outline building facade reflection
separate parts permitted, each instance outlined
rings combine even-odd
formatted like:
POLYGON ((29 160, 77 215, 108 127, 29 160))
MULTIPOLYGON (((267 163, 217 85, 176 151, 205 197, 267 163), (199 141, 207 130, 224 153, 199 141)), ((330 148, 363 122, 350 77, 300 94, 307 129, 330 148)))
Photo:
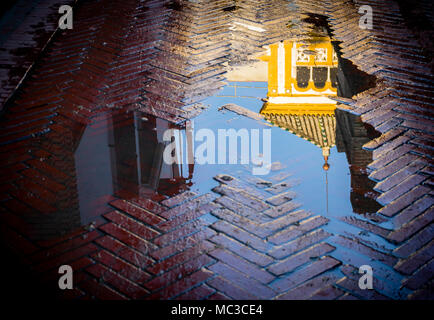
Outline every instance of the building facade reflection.
MULTIPOLYGON (((125 114, 114 115, 101 124, 102 128, 90 127, 86 130, 85 134, 75 154, 77 166, 77 175, 80 209, 83 224, 88 223, 91 216, 111 209, 106 207, 107 197, 116 196, 126 199, 131 198, 158 199, 163 195, 172 196, 188 189, 193 172, 194 165, 172 164, 166 164, 163 160, 164 147, 171 142, 163 140, 163 134, 168 129, 175 129, 180 134, 185 134, 186 125, 180 126, 158 118, 153 117, 138 111, 125 114)), ((191 142, 186 145, 191 146, 191 142)), ((179 152, 175 148, 174 152, 179 152)))
MULTIPOLYGON (((179 126, 137 111, 120 114, 113 113, 92 124, 77 124, 72 128, 66 127, 62 128, 62 137, 58 139, 56 147, 63 159, 50 163, 56 170, 63 171, 62 189, 53 194, 49 212, 42 206, 23 215, 29 226, 26 232, 32 240, 45 240, 62 236, 84 225, 88 225, 97 220, 103 214, 115 209, 108 204, 118 197, 122 199, 147 199, 159 201, 166 195, 172 196, 190 188, 194 165, 166 164, 163 160, 164 147, 171 142, 162 140, 165 129, 175 129, 186 137, 186 125, 179 126)), ((47 146, 53 148, 53 142, 41 137, 41 147, 47 146)), ((34 179, 35 184, 43 184, 37 179, 46 179, 42 176, 34 179)))
POLYGON ((266 54, 258 58, 268 62, 268 90, 267 99, 260 112, 270 122, 312 143, 321 148, 324 159, 324 171, 329 169, 328 159, 330 155, 330 150, 335 144, 336 118, 334 114, 336 107, 336 102, 327 96, 337 96, 337 84, 336 79, 338 63, 337 56, 328 37, 315 38, 309 42, 284 41, 268 46, 266 54))
MULTIPOLYGON (((350 166, 351 180, 351 193, 350 197, 354 212, 363 214, 375 212, 381 207, 375 200, 378 195, 373 189, 375 183, 369 179, 366 167, 372 160, 371 153, 362 149, 363 144, 369 141, 368 133, 366 128, 359 118, 344 111, 336 110, 336 101, 329 98, 338 95, 350 97, 358 92, 354 89, 360 89, 363 85, 357 72, 358 78, 352 86, 352 82, 339 66, 337 55, 330 37, 320 37, 305 41, 282 41, 266 47, 266 54, 258 58, 268 63, 268 91, 267 98, 260 111, 267 121, 315 145, 320 148, 324 161, 323 167, 326 177, 326 188, 328 188, 327 181, 327 172, 330 167, 329 161, 331 148, 337 146, 337 152, 345 152, 350 166)), ((344 64, 348 63, 343 59, 344 64)))

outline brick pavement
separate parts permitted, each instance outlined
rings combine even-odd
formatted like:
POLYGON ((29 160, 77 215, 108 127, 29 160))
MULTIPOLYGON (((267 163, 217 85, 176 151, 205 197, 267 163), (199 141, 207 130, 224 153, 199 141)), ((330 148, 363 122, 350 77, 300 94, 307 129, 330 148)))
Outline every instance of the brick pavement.
MULTIPOLYGON (((308 2, 294 1, 287 9, 275 10, 276 1, 245 1, 234 6, 231 1, 200 2, 139 1, 82 1, 75 12, 75 30, 59 32, 2 116, 0 134, 0 206, 3 240, 45 284, 55 286, 57 282, 57 265, 70 264, 75 271, 75 289, 65 293, 64 298, 102 299, 347 299, 432 298, 432 216, 431 123, 432 75, 421 74, 427 62, 415 38, 402 43, 398 35, 408 32, 396 7, 372 1, 382 28, 361 32, 358 28, 357 5, 342 1, 308 2), (220 185, 204 196, 187 191, 171 197, 155 194, 144 196, 123 189, 100 197, 101 208, 93 223, 80 226, 75 153, 86 130, 95 132, 113 118, 113 126, 130 121, 125 115, 134 110, 140 110, 179 124, 200 112, 199 101, 222 87, 227 60, 237 63, 236 59, 284 36, 293 36, 300 32, 277 27, 290 16, 304 25, 299 12, 319 13, 328 16, 334 37, 342 41, 342 55, 351 60, 362 70, 377 77, 377 86, 351 98, 339 98, 341 108, 360 115, 383 135, 364 145, 372 154, 370 178, 377 182, 375 189, 381 194, 377 199, 383 206, 377 214, 369 217, 344 215, 342 223, 394 245, 393 250, 382 247, 358 234, 334 233, 326 228, 330 219, 323 214, 305 211, 288 184, 277 193, 252 179, 239 180, 227 175, 215 176, 220 185), (355 252, 378 263, 381 275, 374 284, 375 290, 358 290, 357 264, 348 262, 355 252), (266 30, 252 29, 251 20, 261 22, 253 25, 266 30), (396 288, 397 281, 406 289, 396 288), (350 31, 357 30, 357 38, 350 31)), ((267 181, 268 186, 278 185, 282 181, 267 181)))
POLYGON ((0 36, 0 80, 1 84, 0 93, 0 112, 3 107, 12 97, 17 87, 34 66, 34 64, 40 57, 58 30, 58 20, 60 16, 58 10, 61 5, 68 5, 73 6, 76 1, 42 0, 22 0, 15 1, 10 10, 2 18, 0 27, 1 31, 0 36))
MULTIPOLYGON (((431 110, 433 103, 433 77, 430 67, 431 62, 424 52, 421 39, 410 33, 397 4, 386 1, 356 1, 355 8, 365 4, 372 6, 375 14, 373 31, 358 31, 357 36, 350 35, 348 31, 353 29, 359 17, 343 14, 350 4, 331 4, 328 9, 332 31, 338 40, 343 41, 342 56, 351 60, 362 70, 377 77, 377 86, 353 97, 351 101, 346 101, 343 107, 353 113, 361 116, 361 120, 371 125, 383 135, 363 145, 365 149, 372 151, 374 161, 368 166, 372 170, 369 177, 377 183, 373 189, 382 193, 376 200, 384 206, 378 212, 393 224, 393 229, 383 236, 399 246, 393 252, 400 258, 392 267, 406 275, 403 285, 415 291, 410 297, 423 297, 432 296, 431 269, 433 254, 429 237, 422 237, 430 232, 432 218, 432 149, 429 142, 433 140, 433 116, 431 110), (410 249, 405 256, 400 255, 402 248, 410 249), (408 35, 404 42, 401 34, 408 35)), ((424 2, 419 4, 421 11, 427 13, 426 19, 432 24, 433 20, 428 14, 432 11, 432 3, 424 2)))

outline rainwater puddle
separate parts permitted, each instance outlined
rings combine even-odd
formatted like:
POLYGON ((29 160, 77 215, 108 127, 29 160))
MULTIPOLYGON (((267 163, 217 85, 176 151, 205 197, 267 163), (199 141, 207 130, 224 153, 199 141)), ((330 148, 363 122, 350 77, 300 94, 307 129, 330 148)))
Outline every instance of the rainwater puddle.
MULTIPOLYGON (((355 87, 361 87, 361 79, 356 78, 355 85, 349 74, 340 67, 330 39, 320 39, 310 42, 285 41, 268 46, 264 55, 259 55, 257 63, 234 68, 228 74, 228 84, 214 96, 202 102, 209 109, 193 120, 195 133, 205 128, 212 130, 217 138, 219 129, 233 129, 237 131, 243 129, 271 130, 271 160, 269 173, 257 177, 265 180, 279 178, 293 185, 299 200, 308 210, 333 216, 341 216, 350 212, 368 216, 375 213, 381 207, 375 200, 377 194, 373 189, 374 183, 368 177, 369 172, 366 167, 372 160, 372 155, 361 147, 376 134, 361 122, 359 118, 347 112, 336 109, 336 102, 329 98, 335 96, 353 96, 355 87), (228 105, 235 105, 247 115, 240 115, 235 108, 221 108, 228 105), (264 118, 257 120, 255 114, 264 118)), ((205 192, 217 184, 208 178, 221 173, 240 176, 252 174, 253 164, 241 166, 239 160, 237 165, 226 164, 196 165, 192 189, 199 192, 205 192)), ((351 64, 345 60, 344 64, 351 64)), ((238 145, 238 157, 240 149, 238 145)))
MULTIPOLYGON (((355 69, 351 62, 337 57, 331 40, 322 38, 315 41, 284 41, 266 47, 265 54, 258 57, 258 62, 245 66, 236 66, 227 75, 228 84, 221 91, 203 102, 209 109, 193 120, 194 131, 211 130, 216 138, 220 129, 246 130, 250 133, 254 130, 271 130, 271 146, 270 173, 263 175, 251 175, 255 164, 241 165, 240 158, 242 139, 238 139, 237 152, 238 164, 195 164, 191 189, 199 193, 207 192, 219 184, 212 177, 223 173, 257 185, 282 182, 292 186, 291 190, 297 193, 296 201, 302 204, 302 208, 331 219, 325 229, 333 234, 360 238, 381 250, 388 252, 396 247, 380 237, 344 223, 341 218, 351 216, 380 225, 385 228, 391 228, 387 221, 375 213, 382 207, 375 199, 379 195, 373 188, 375 183, 368 178, 369 172, 367 166, 372 160, 372 154, 361 147, 379 134, 362 122, 359 117, 348 112, 337 109, 333 96, 351 97, 373 85, 373 79, 355 69)), ((389 295, 395 295, 402 277, 391 268, 341 246, 337 243, 332 243, 337 248, 331 255, 345 262, 357 266, 369 264, 376 270, 377 276, 390 284, 390 288, 385 288, 389 295)))
MULTIPOLYGON (((307 18, 317 26, 302 37, 280 41, 266 46, 246 63, 229 64, 229 71, 226 75, 227 85, 213 96, 200 102, 206 108, 200 115, 179 125, 136 111, 108 114, 98 117, 97 122, 87 125, 78 125, 72 131, 70 152, 63 155, 65 179, 66 190, 62 190, 52 205, 37 210, 57 208, 56 217, 38 218, 31 222, 37 240, 56 237, 98 220, 105 213, 115 209, 108 204, 117 198, 144 202, 153 200, 157 202, 189 190, 200 195, 211 192, 220 183, 213 178, 222 174, 238 178, 253 185, 262 193, 266 187, 279 185, 296 193, 295 201, 301 204, 300 208, 328 218, 330 222, 323 228, 334 235, 354 235, 382 251, 388 252, 395 247, 382 238, 341 221, 342 217, 355 217, 378 224, 384 228, 392 227, 376 213, 381 207, 375 200, 378 194, 373 188, 375 183, 369 179, 367 166, 372 160, 371 153, 362 149, 363 145, 378 135, 373 129, 362 123, 356 115, 337 109, 337 96, 348 98, 375 85, 375 79, 357 70, 350 61, 341 58, 335 42, 329 37, 321 17, 312 15, 307 18), (236 138, 233 150, 230 141, 220 137, 219 130, 245 133, 244 138, 236 138), (258 174, 254 170, 259 168, 267 169, 258 174)), ((357 266, 365 264, 372 265, 378 277, 388 281, 391 288, 384 288, 390 296, 394 296, 403 278, 390 267, 329 240, 337 248, 330 254, 346 264, 357 266)), ((216 218, 208 215, 209 222, 216 218)), ((276 194, 283 192, 276 189, 276 194)))
MULTIPOLYGON (((334 219, 329 231, 340 233, 344 230, 352 233, 358 230, 339 221, 340 217, 353 214, 365 219, 378 220, 376 213, 381 206, 375 201, 377 194, 373 189, 374 182, 369 180, 367 166, 372 160, 370 153, 362 149, 362 145, 376 135, 361 122, 359 118, 345 111, 337 110, 334 96, 349 97, 372 84, 370 79, 361 74, 348 61, 338 58, 330 38, 323 36, 301 41, 286 40, 267 46, 256 58, 256 62, 231 68, 227 76, 227 85, 215 95, 204 100, 202 104, 207 107, 199 116, 181 126, 177 126, 137 111, 119 115, 113 115, 83 129, 74 153, 75 171, 77 182, 76 192, 81 225, 89 224, 98 216, 113 209, 106 205, 113 195, 125 198, 143 198, 159 200, 190 190, 200 194, 208 193, 219 184, 213 178, 222 173, 249 181, 258 187, 281 183, 290 185, 303 209, 334 219), (247 149, 252 151, 253 130, 259 133, 259 151, 264 152, 264 131, 269 131, 271 152, 261 165, 269 170, 267 174, 255 175, 253 170, 256 166, 253 152, 248 152, 249 162, 241 165, 242 139, 237 140, 236 164, 229 164, 230 147, 220 145, 218 130, 246 130, 249 137, 247 149), (172 154, 184 161, 168 164, 164 158, 164 152, 172 144, 172 154), (211 133, 214 150, 203 151, 207 139, 200 135, 204 130, 211 133), (163 136, 168 129, 175 133, 171 141, 163 136), (208 162, 201 164, 197 157, 207 155, 208 162), (225 159, 219 165, 219 155, 226 152, 225 159), (195 160, 188 163, 188 154, 195 156, 195 160)), ((368 239, 390 248, 390 245, 382 239, 373 235, 368 239)))
POLYGON ((184 173, 182 166, 170 165, 163 161, 164 147, 169 143, 162 140, 164 132, 171 129, 179 130, 181 128, 166 121, 136 111, 121 115, 113 116, 85 129, 81 140, 75 152, 78 195, 83 224, 89 223, 95 215, 105 211, 107 199, 110 195, 120 196, 124 198, 144 198, 156 200, 162 200, 162 195, 173 196, 186 190, 191 185, 188 181, 192 174, 187 168, 184 173))

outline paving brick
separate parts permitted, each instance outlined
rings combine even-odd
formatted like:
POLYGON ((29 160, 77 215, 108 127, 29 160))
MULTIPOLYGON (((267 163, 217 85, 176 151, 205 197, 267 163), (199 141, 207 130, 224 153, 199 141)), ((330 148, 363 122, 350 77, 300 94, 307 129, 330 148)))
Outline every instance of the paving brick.
POLYGON ((393 267, 402 273, 406 274, 410 274, 426 263, 433 258, 434 254, 433 248, 434 244, 434 241, 432 241, 411 255, 406 259, 401 260, 393 267))
POLYGON ((136 283, 141 284, 150 278, 151 276, 147 273, 143 271, 129 263, 121 259, 109 252, 105 250, 101 250, 91 256, 93 259, 103 264, 120 275, 136 283))
POLYGON ((411 204, 416 200, 429 192, 428 188, 421 186, 417 186, 408 192, 404 194, 386 206, 380 209, 379 212, 384 215, 390 217, 394 215, 411 204))
POLYGON ((202 205, 207 203, 213 200, 213 196, 210 194, 206 194, 204 195, 196 198, 190 201, 184 203, 180 205, 161 213, 161 216, 167 219, 171 219, 181 214, 185 214, 186 212, 198 210, 202 205))
POLYGON ((378 260, 390 266, 394 266, 397 261, 397 259, 391 255, 387 254, 388 253, 381 252, 366 245, 356 240, 341 236, 338 236, 335 240, 337 243, 350 249, 355 250, 367 256, 372 260, 378 260))
POLYGON ((425 166, 426 165, 422 162, 418 162, 414 161, 408 165, 395 173, 384 180, 376 184, 374 188, 374 190, 381 192, 385 192, 397 185, 409 176, 417 172, 425 166))
POLYGON ((249 277, 243 272, 238 271, 235 269, 230 267, 223 263, 219 262, 207 268, 222 277, 229 279, 233 279, 232 281, 238 286, 248 292, 254 292, 255 296, 256 296, 262 299, 269 299, 275 296, 276 293, 271 289, 263 284, 254 277, 249 277))
POLYGON ((137 236, 125 229, 120 227, 115 224, 111 223, 103 224, 99 229, 103 231, 122 242, 138 251, 143 253, 147 253, 152 250, 155 250, 156 246, 150 242, 147 241, 142 238, 137 236))
POLYGON ((261 213, 241 203, 226 196, 223 196, 218 198, 214 201, 223 207, 228 209, 242 216, 257 222, 263 222, 270 221, 269 217, 268 217, 261 213))
POLYGON ((146 295, 147 291, 145 289, 140 287, 134 283, 122 277, 115 273, 111 270, 100 264, 96 264, 87 268, 86 270, 101 281, 103 281, 109 284, 115 288, 120 292, 133 299, 138 299, 146 295))
POLYGON ((406 154, 414 148, 410 145, 406 144, 402 145, 395 149, 389 152, 385 155, 372 162, 367 166, 373 170, 381 168, 388 164, 399 157, 406 154))
POLYGON ((183 238, 172 244, 156 250, 151 252, 150 255, 157 260, 160 260, 167 257, 191 247, 200 244, 205 239, 211 238, 212 236, 216 234, 214 230, 208 229, 204 229, 187 237, 183 238))
POLYGON ((172 219, 168 221, 160 223, 158 226, 159 229, 165 232, 167 232, 176 228, 184 225, 210 212, 218 207, 217 205, 211 202, 212 203, 207 203, 201 206, 193 211, 187 211, 183 214, 179 215, 172 219))
MULTIPOLYGON (((145 287, 151 291, 155 291, 172 283, 202 268, 215 262, 213 259, 203 254, 201 254, 198 250, 199 256, 191 255, 188 254, 187 249, 186 252, 179 254, 173 258, 168 258, 172 261, 169 262, 172 263, 176 260, 180 261, 182 263, 166 272, 164 269, 158 270, 158 276, 149 281, 144 284, 145 287), (191 258, 191 260, 187 259, 191 258)), ((162 262, 166 266, 162 267, 164 268, 169 264, 162 262)), ((155 265, 158 266, 156 269, 156 272, 159 265, 155 265)))
POLYGON ((208 300, 212 300, 210 301, 217 300, 230 300, 230 298, 219 292, 217 292, 213 294, 206 299, 208 300))
POLYGON ((434 260, 430 260, 427 264, 423 266, 416 272, 410 277, 404 281, 403 280, 403 285, 413 290, 419 289, 420 288, 431 279, 434 271, 434 260))
POLYGON ((199 285, 204 282, 211 277, 212 277, 212 273, 208 271, 204 270, 200 270, 178 281, 171 285, 146 298, 149 299, 165 299, 169 298, 174 297, 183 293, 193 287, 199 285))
POLYGON ((434 217, 434 210, 429 208, 426 212, 420 215, 411 221, 405 224, 400 228, 391 232, 387 237, 390 240, 399 243, 407 239, 418 231, 420 230, 433 221, 434 217))
MULTIPOLYGON (((262 192, 256 188, 250 186, 242 181, 239 180, 231 176, 227 175, 218 175, 213 178, 218 181, 222 184, 229 187, 230 188, 224 188, 224 186, 222 190, 223 192, 222 194, 226 194, 224 192, 225 192, 229 193, 226 195, 230 196, 232 194, 230 190, 240 191, 247 194, 259 199, 262 200, 265 198, 265 193, 262 192)), ((218 190, 220 189, 215 189, 218 190)))
POLYGON ((317 260, 287 277, 282 278, 275 281, 271 284, 271 287, 281 292, 286 291, 318 275, 339 265, 341 262, 333 258, 327 256, 323 259, 317 260))
POLYGON ((103 215, 104 217, 121 227, 135 234, 140 237, 148 240, 154 238, 160 234, 159 232, 152 229, 124 215, 117 211, 112 211, 103 215))
POLYGON ((323 276, 319 276, 307 281, 301 285, 277 297, 277 299, 282 300, 304 300, 310 298, 315 299, 315 295, 322 296, 326 296, 332 294, 326 291, 331 286, 329 285, 333 283, 338 279, 332 275, 325 275, 323 276))
POLYGON ((373 160, 375 160, 380 157, 384 154, 388 152, 405 143, 410 140, 407 136, 403 135, 402 135, 391 141, 382 145, 382 146, 376 149, 372 152, 372 156, 373 160))
POLYGON ((35 266, 35 270, 39 272, 44 272, 53 269, 57 268, 61 265, 68 264, 73 261, 78 259, 85 255, 88 255, 98 250, 98 249, 93 243, 88 243, 88 244, 64 253, 52 259, 47 260, 42 263, 35 266))
POLYGON ((284 181, 272 186, 272 187, 266 189, 266 191, 276 195, 281 193, 292 187, 296 186, 298 183, 298 181, 296 180, 287 180, 285 181, 284 181))
POLYGON ((268 252, 268 246, 265 240, 257 237, 256 236, 245 231, 224 221, 218 221, 212 225, 212 228, 218 232, 222 232, 228 236, 233 238, 261 252, 268 252))
POLYGON ((434 204, 434 202, 433 198, 429 195, 427 195, 414 202, 411 207, 409 207, 405 209, 395 216, 394 215, 393 221, 392 219, 395 228, 400 228, 403 224, 407 223, 430 207, 434 204))
POLYGON ((434 232, 434 225, 431 224, 416 234, 410 239, 394 250, 394 254, 397 256, 402 257, 406 257, 410 255, 412 253, 416 251, 431 240, 433 232, 434 232))
POLYGON ((14 230, 10 228, 3 224, 0 227, 2 238, 4 244, 7 240, 12 241, 14 245, 14 249, 27 255, 29 255, 33 253, 39 249, 37 246, 27 239, 14 230))
POLYGON ((404 133, 402 129, 395 128, 397 129, 393 129, 377 138, 363 145, 363 147, 369 150, 372 150, 379 147, 384 144, 401 134, 404 133))
POLYGON ((332 251, 336 248, 326 243, 320 243, 298 253, 286 259, 279 262, 268 267, 267 270, 274 274, 278 276, 292 271, 299 267, 332 251))
POLYGON ((364 220, 349 216, 347 216, 340 219, 345 222, 370 232, 372 232, 378 235, 383 237, 387 237, 390 231, 390 230, 384 228, 376 225, 364 220))
POLYGON ((338 300, 347 300, 349 301, 360 300, 360 299, 351 294, 347 293, 344 294, 344 295, 338 298, 338 300))
POLYGON ((277 206, 285 203, 294 199, 296 195, 293 191, 287 191, 289 192, 281 193, 279 194, 266 199, 266 203, 267 202, 275 206, 277 206))
POLYGON ((206 285, 201 285, 177 297, 176 300, 201 300, 206 299, 215 294, 215 290, 214 290, 206 285))
POLYGON ((21 172, 23 175, 36 181, 44 187, 53 192, 57 192, 62 191, 67 189, 64 185, 57 182, 41 174, 36 170, 32 169, 26 169, 21 172))
POLYGON ((156 275, 159 275, 166 271, 171 269, 190 260, 199 256, 211 250, 215 247, 213 245, 205 241, 197 245, 189 248, 176 254, 169 257, 151 266, 146 270, 156 275))
POLYGON ((46 161, 42 161, 35 159, 33 159, 26 162, 32 167, 40 171, 49 176, 55 180, 61 183, 67 181, 70 177, 62 171, 61 171, 54 167, 49 165, 46 161))
POLYGON ((298 210, 296 211, 287 213, 283 216, 281 216, 269 222, 264 223, 260 226, 263 228, 271 231, 274 232, 280 229, 283 229, 292 224, 295 225, 299 224, 299 222, 305 219, 310 217, 313 213, 303 210, 298 210))
POLYGON ((139 252, 134 249, 128 247, 124 244, 117 240, 109 236, 105 236, 98 239, 97 238, 96 243, 116 255, 134 265, 140 268, 144 268, 153 262, 153 259, 139 252))
POLYGON ((261 211, 265 210, 270 206, 266 205, 263 201, 258 200, 252 196, 251 196, 246 192, 226 186, 227 185, 221 185, 219 186, 214 188, 213 191, 217 193, 221 194, 241 203, 257 211, 261 211))
POLYGON ((100 233, 97 231, 90 231, 92 232, 87 232, 79 235, 75 237, 72 237, 62 242, 62 240, 58 239, 59 243, 53 247, 46 250, 40 251, 32 256, 31 259, 35 261, 39 261, 40 262, 44 260, 49 259, 58 255, 86 244, 100 237, 100 233))
POLYGON ((268 265, 273 262, 273 259, 243 244, 232 238, 230 238, 222 234, 218 234, 209 239, 212 242, 218 245, 228 249, 234 253, 249 261, 262 267, 268 265))
POLYGON ((287 213, 295 210, 301 206, 301 204, 293 201, 290 201, 276 207, 273 207, 265 211, 264 214, 265 214, 273 218, 275 218, 287 213))
POLYGON ((328 219, 320 216, 316 216, 303 221, 299 225, 291 226, 282 231, 281 231, 274 235, 267 238, 269 241, 277 245, 280 245, 306 233, 316 228, 325 224, 329 221, 328 219))
POLYGON ((275 278, 271 274, 255 265, 245 260, 226 250, 222 249, 217 249, 210 252, 209 253, 211 256, 220 261, 221 261, 251 277, 254 278, 263 283, 267 283, 273 280, 275 278))
POLYGON ((208 281, 207 280, 207 284, 227 296, 233 299, 238 300, 261 300, 250 292, 248 292, 235 285, 232 282, 218 276, 208 281))
POLYGON ((319 229, 297 238, 291 241, 280 246, 274 247, 268 254, 274 257, 274 258, 281 259, 306 248, 311 245, 321 241, 332 235, 322 229, 319 229))
POLYGON ((414 187, 420 184, 427 178, 423 176, 418 174, 415 174, 410 176, 394 187, 388 191, 382 194, 377 198, 377 202, 381 204, 388 204, 400 196, 404 193, 410 190, 414 187))
POLYGON ((81 288, 92 297, 94 297, 101 300, 126 300, 127 298, 107 286, 103 284, 101 284, 94 280, 88 280, 88 281, 80 283, 80 288, 81 288))
POLYGON ((263 238, 269 234, 273 233, 273 229, 265 226, 264 224, 260 225, 248 219, 238 215, 233 212, 226 209, 217 209, 213 211, 213 215, 232 224, 258 236, 263 238))
POLYGON ((161 247, 166 246, 181 239, 191 235, 199 231, 203 228, 210 224, 210 222, 205 220, 200 219, 196 219, 178 228, 171 231, 167 232, 153 240, 153 243, 161 247))
MULTIPOLYGON (((153 213, 159 214, 167 209, 155 201, 161 200, 161 196, 156 195, 151 197, 150 199, 146 198, 139 198, 134 194, 131 193, 124 190, 115 191, 115 195, 121 198, 126 199, 134 205, 135 205, 153 213)), ((128 207, 128 202, 124 206, 128 207)), ((118 208, 122 210, 122 206, 118 208)), ((135 217, 139 219, 139 215, 135 217)), ((155 217, 151 216, 153 220, 153 218, 155 217)), ((152 220, 151 223, 152 225, 152 220)))
MULTIPOLYGON (((359 288, 358 282, 347 277, 338 281, 337 284, 340 287, 351 292, 351 295, 365 299, 370 300, 389 300, 389 298, 383 295, 382 295, 374 290, 363 290, 359 288)), ((350 298, 353 299, 353 297, 350 298)))
POLYGON ((140 221, 141 221, 150 225, 156 225, 164 221, 165 220, 160 217, 156 215, 155 215, 151 212, 147 211, 124 200, 117 200, 110 203, 114 207, 127 213, 140 221))
POLYGON ((10 189, 9 193, 20 201, 40 212, 46 214, 48 214, 53 213, 57 211, 56 207, 53 206, 42 200, 33 194, 29 192, 27 192, 23 190, 18 190, 10 189))
POLYGON ((190 200, 196 196, 198 195, 195 192, 187 191, 173 197, 167 199, 161 202, 164 205, 171 208, 184 202, 190 200))
POLYGON ((405 127, 423 131, 423 132, 434 133, 434 130, 430 128, 430 125, 425 123, 421 123, 422 118, 419 118, 419 121, 417 121, 405 120, 402 124, 403 127, 405 127))
POLYGON ((341 290, 331 285, 330 285, 314 294, 308 299, 317 300, 334 300, 340 297, 345 293, 341 290))

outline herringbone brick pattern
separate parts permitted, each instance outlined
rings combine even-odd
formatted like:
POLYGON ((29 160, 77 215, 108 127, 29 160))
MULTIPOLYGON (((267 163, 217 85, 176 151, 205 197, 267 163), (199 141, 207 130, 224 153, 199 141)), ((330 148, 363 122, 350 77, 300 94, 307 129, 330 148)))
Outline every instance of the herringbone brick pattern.
POLYGON ((81 1, 74 12, 74 30, 61 31, 46 50, 1 119, 0 142, 0 214, 3 238, 34 272, 55 287, 57 283, 57 266, 68 263, 74 268, 75 289, 65 293, 65 298, 102 299, 355 299, 420 298, 432 297, 432 130, 432 74, 426 74, 427 60, 416 37, 403 41, 401 34, 410 35, 397 8, 388 2, 304 1, 240 1, 81 1), (296 202, 291 180, 258 181, 251 177, 242 180, 226 175, 215 176, 220 185, 204 196, 188 191, 169 198, 159 194, 141 196, 122 190, 98 198, 100 205, 91 222, 82 227, 79 213, 75 153, 84 134, 104 131, 110 118, 111 126, 119 126, 131 120, 127 113, 138 109, 178 124, 193 117, 201 110, 200 101, 222 87, 227 64, 237 64, 263 46, 285 37, 301 37, 307 25, 304 13, 322 14, 328 18, 334 37, 341 41, 342 56, 351 60, 362 70, 378 78, 377 86, 351 98, 339 98, 341 108, 359 115, 383 135, 365 145, 373 154, 370 177, 377 182, 375 189, 380 195, 377 199, 384 207, 376 214, 367 216, 343 215, 340 222, 361 232, 336 233, 328 228, 331 219, 323 214, 307 212, 296 202), (357 258, 354 252, 380 265, 373 290, 358 290, 357 258), (374 30, 359 30, 357 6, 369 3, 375 10, 374 30), (393 250, 365 238, 366 233, 393 245, 393 250), (405 291, 389 283, 402 282, 405 291))
POLYGON ((58 29, 58 20, 61 16, 58 12, 59 7, 63 5, 68 5, 73 6, 76 1, 70 1, 48 0, 40 1, 35 5, 34 0, 20 0, 15 3, 12 10, 7 16, 3 17, 0 34, 0 81, 1 85, 0 90, 0 111, 9 99, 12 98, 13 93, 27 73, 31 70, 37 60, 58 29))
MULTIPOLYGON (((352 61, 362 70, 377 77, 377 87, 359 94, 345 103, 344 108, 355 114, 361 115, 361 119, 383 134, 363 147, 372 152, 374 161, 368 166, 372 170, 369 177, 378 183, 373 189, 382 193, 376 200, 384 206, 378 213, 387 218, 387 223, 391 223, 391 228, 383 229, 366 224, 366 228, 378 233, 388 240, 399 245, 394 252, 400 259, 393 262, 393 268, 407 275, 407 279, 403 281, 403 285, 413 290, 420 289, 410 297, 432 295, 432 286, 429 282, 432 276, 431 266, 434 253, 431 247, 431 237, 423 237, 430 232, 430 225, 433 220, 432 177, 432 160, 433 116, 430 110, 433 104, 433 76, 430 69, 432 63, 424 53, 419 39, 410 33, 397 4, 389 1, 357 1, 353 13, 360 5, 370 5, 374 12, 374 30, 359 30, 356 36, 350 31, 355 29, 359 18, 358 14, 348 15, 349 3, 331 3, 326 12, 332 17, 330 21, 333 34, 338 40, 343 41, 342 56, 352 61), (404 257, 399 253, 410 249, 404 257), (404 41, 400 35, 409 34, 404 41)), ((432 3, 419 4, 421 9, 429 15, 432 10, 432 3)))

